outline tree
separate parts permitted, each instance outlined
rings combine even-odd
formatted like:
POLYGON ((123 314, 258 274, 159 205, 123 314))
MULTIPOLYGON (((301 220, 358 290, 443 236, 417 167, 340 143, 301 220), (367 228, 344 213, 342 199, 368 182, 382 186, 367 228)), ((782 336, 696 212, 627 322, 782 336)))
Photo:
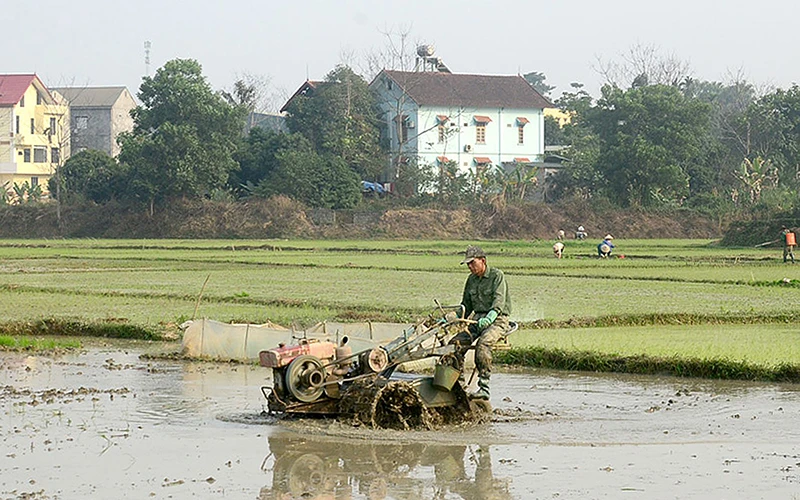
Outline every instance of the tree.
POLYGON ((800 184, 800 86, 794 85, 786 90, 778 89, 763 96, 750 106, 745 114, 745 120, 747 128, 750 148, 748 158, 760 157, 771 162, 777 169, 782 184, 793 186, 800 184))
POLYGON ((254 127, 250 132, 247 138, 243 140, 235 156, 239 168, 230 174, 229 181, 229 187, 240 194, 244 195, 278 168, 279 164, 278 156, 283 152, 290 151, 310 152, 314 150, 312 145, 302 134, 285 134, 254 127))
POLYGON ((696 100, 688 99, 675 87, 663 85, 651 85, 624 90, 607 84, 602 89, 602 97, 588 115, 588 122, 600 140, 600 152, 596 166, 606 180, 609 192, 621 205, 650 205, 665 201, 680 202, 688 193, 688 168, 700 159, 702 139, 707 132, 709 106, 696 100))
POLYGON ((327 75, 325 81, 308 95, 294 97, 287 110, 287 126, 293 132, 300 133, 310 141, 320 155, 331 155, 339 157, 363 179, 377 179, 384 167, 384 157, 379 145, 379 132, 375 120, 375 101, 366 81, 346 66, 339 65, 327 75))
POLYGON ((223 97, 213 91, 203 75, 201 66, 197 61, 189 59, 176 59, 166 63, 153 77, 144 77, 138 96, 143 104, 132 111, 135 124, 133 132, 120 136, 121 151, 118 159, 125 164, 130 189, 122 194, 149 203, 151 214, 155 203, 176 196, 197 196, 207 194, 226 185, 229 174, 238 166, 232 157, 244 125, 245 107, 229 105, 223 97))
POLYGON ((336 209, 351 208, 357 205, 361 198, 360 181, 355 173, 342 158, 329 154, 320 155, 314 151, 285 150, 277 156, 280 165, 259 184, 255 192, 259 195, 266 196, 285 194, 312 207, 331 208, 336 209))
POLYGON ((250 112, 260 113, 273 112, 277 111, 286 100, 286 92, 282 89, 275 89, 271 84, 271 78, 265 75, 261 75, 248 73, 244 73, 236 76, 236 80, 231 89, 227 89, 220 92, 227 102, 233 106, 241 106, 246 108, 250 112))
POLYGON ((572 91, 566 91, 554 102, 560 109, 573 115, 573 118, 570 123, 576 123, 576 117, 579 123, 581 118, 585 117, 593 102, 591 95, 585 89, 583 84, 579 82, 572 82, 570 85, 572 91))
POLYGON ((258 95, 255 85, 246 83, 245 81, 240 79, 235 82, 232 91, 221 91, 222 97, 232 106, 238 106, 247 110, 247 112, 253 112, 256 110, 258 95))
POLYGON ((703 160, 691 166, 688 171, 690 178, 690 200, 698 196, 707 203, 719 205, 729 190, 737 187, 736 174, 743 158, 752 157, 752 150, 750 126, 744 115, 756 98, 756 89, 739 75, 734 75, 728 83, 686 79, 680 86, 682 93, 688 98, 697 100, 710 105, 709 124, 709 133, 703 138, 704 142, 701 147, 705 154, 703 160))
POLYGON ((538 72, 530 72, 523 75, 523 78, 532 86, 543 96, 548 97, 551 91, 557 87, 552 86, 545 83, 546 77, 544 73, 538 72))
POLYGON ((552 145, 562 145, 566 144, 566 135, 558 120, 552 116, 544 116, 544 131, 545 145, 549 146, 552 145))
POLYGON ((84 150, 70 157, 59 169, 59 175, 52 177, 50 191, 59 192, 67 199, 76 196, 98 203, 108 202, 114 195, 116 184, 122 172, 116 160, 104 152, 97 150, 84 150), (55 185, 60 180, 62 184, 62 189, 58 189, 55 185))
MULTIPOLYGON (((570 83, 571 91, 565 91, 555 102, 560 109, 570 115, 570 119, 555 136, 568 148, 558 153, 568 158, 569 162, 548 181, 548 193, 556 199, 571 196, 582 198, 589 198, 602 191, 605 185, 603 177, 595 168, 599 154, 599 139, 587 122, 587 118, 592 110, 593 99, 580 82, 570 83)), ((548 124, 547 118, 545 122, 546 132, 545 140, 549 141, 547 136, 548 124)))
POLYGON ((618 60, 604 61, 598 57, 595 69, 605 80, 607 85, 624 88, 631 87, 640 87, 648 85, 664 85, 677 86, 690 77, 692 72, 689 63, 679 59, 673 54, 664 55, 656 45, 637 43, 628 49, 628 51, 620 55, 618 60))

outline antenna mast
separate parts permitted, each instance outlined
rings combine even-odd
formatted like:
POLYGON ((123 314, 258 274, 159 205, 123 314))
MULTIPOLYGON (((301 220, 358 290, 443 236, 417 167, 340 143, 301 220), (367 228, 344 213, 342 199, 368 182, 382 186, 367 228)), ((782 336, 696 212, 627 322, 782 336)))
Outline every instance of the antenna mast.
POLYGON ((146 76, 150 77, 150 55, 151 43, 148 39, 144 43, 145 54, 144 63, 145 61, 146 76))

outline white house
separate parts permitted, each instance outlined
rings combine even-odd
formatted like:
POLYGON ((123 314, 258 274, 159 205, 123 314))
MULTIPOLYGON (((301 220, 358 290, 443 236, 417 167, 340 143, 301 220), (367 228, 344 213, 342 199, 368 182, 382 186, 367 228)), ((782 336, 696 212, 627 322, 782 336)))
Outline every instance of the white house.
POLYGON ((463 171, 507 165, 513 163, 528 163, 542 160, 544 153, 544 126, 543 109, 554 107, 521 76, 476 75, 441 72, 410 72, 382 70, 369 85, 376 94, 393 162, 416 158, 420 165, 438 166, 453 162, 463 171))

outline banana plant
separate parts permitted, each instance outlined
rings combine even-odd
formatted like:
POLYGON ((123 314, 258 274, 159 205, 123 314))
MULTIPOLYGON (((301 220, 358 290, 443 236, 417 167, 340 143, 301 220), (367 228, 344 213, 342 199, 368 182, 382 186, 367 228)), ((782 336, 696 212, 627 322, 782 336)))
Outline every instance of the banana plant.
POLYGON ((503 180, 503 194, 506 199, 510 201, 515 200, 523 200, 528 189, 531 188, 537 184, 538 167, 529 167, 525 164, 521 163, 516 166, 514 170, 508 173, 503 180))
POLYGON ((33 203, 40 202, 43 196, 43 191, 41 185, 29 185, 27 188, 26 199, 26 203, 33 203))
POLYGON ((14 193, 14 204, 22 204, 25 200, 26 194, 28 190, 28 184, 27 180, 21 184, 14 183, 12 188, 14 193))
POLYGON ((777 187, 778 181, 778 168, 774 167, 769 159, 765 159, 757 157, 753 160, 745 158, 738 171, 734 172, 735 177, 742 183, 749 195, 749 200, 750 204, 755 204, 760 200, 763 189, 769 187, 777 187))
POLYGON ((0 189, 0 204, 5 205, 10 203, 11 199, 11 195, 9 191, 9 182, 7 181, 2 184, 2 186, 0 189))

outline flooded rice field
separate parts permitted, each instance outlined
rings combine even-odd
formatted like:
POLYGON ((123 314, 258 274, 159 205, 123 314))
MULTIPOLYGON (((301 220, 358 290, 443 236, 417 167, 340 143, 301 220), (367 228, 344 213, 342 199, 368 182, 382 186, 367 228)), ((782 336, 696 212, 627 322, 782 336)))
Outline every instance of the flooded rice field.
POLYGON ((269 385, 269 370, 254 366, 139 359, 143 352, 165 347, 146 344, 96 344, 77 353, 58 355, 0 353, 0 499, 155 498, 312 499, 462 499, 777 498, 800 498, 800 386, 533 371, 495 374, 492 381, 494 414, 491 424, 461 426, 433 431, 404 432, 355 428, 329 420, 279 420, 263 414, 262 385, 269 385))

